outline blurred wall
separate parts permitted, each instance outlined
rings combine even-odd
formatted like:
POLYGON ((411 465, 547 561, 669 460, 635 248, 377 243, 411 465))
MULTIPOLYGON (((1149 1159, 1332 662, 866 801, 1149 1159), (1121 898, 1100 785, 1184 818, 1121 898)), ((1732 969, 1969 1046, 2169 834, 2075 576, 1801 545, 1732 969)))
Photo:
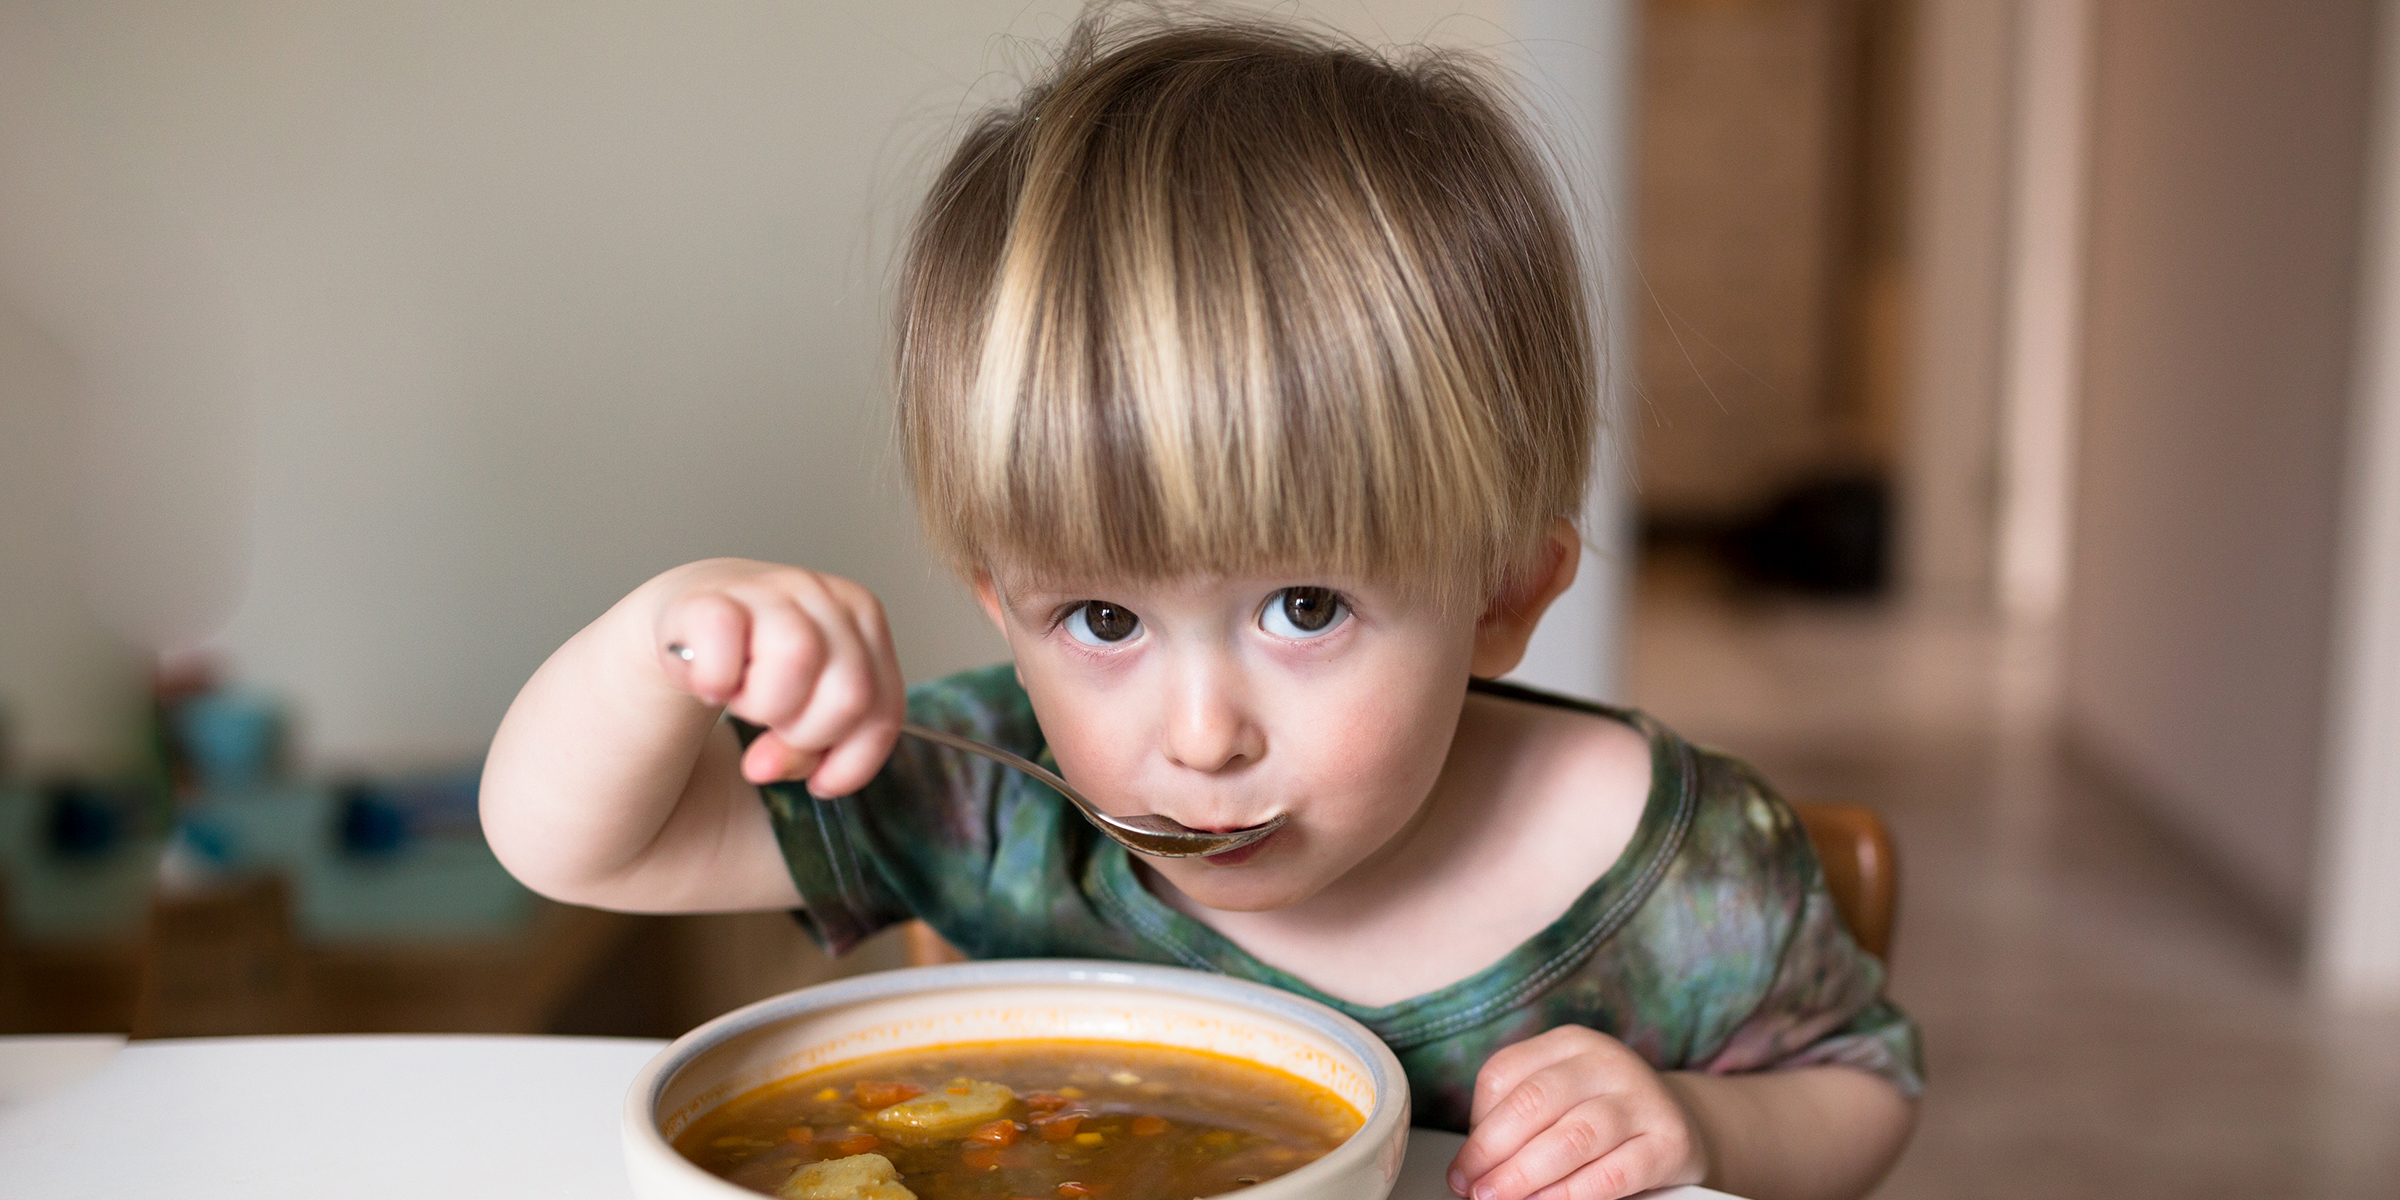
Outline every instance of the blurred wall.
POLYGON ((1640 157, 1642 292, 1638 324, 1642 370, 1640 473, 1644 517, 1662 523, 1707 526, 1747 519, 1781 488, 1859 457, 1842 420, 1849 399, 1838 386, 1836 354, 1850 203, 1856 37, 1850 0, 1778 0, 1738 5, 1699 0, 1652 0, 1645 6, 1640 157))
POLYGON ((2351 410, 2344 434, 2346 462, 2340 556, 2333 630, 2326 763, 2307 964, 2319 994, 2351 1004, 2400 1006, 2400 873, 2391 869, 2400 856, 2400 730, 2400 0, 2378 0, 2374 85, 2351 410))
POLYGON ((2080 744, 2152 798, 2159 815, 2276 914, 2297 925, 2307 903, 2327 685, 2326 670, 2368 99, 2371 0, 2278 5, 2222 0, 2167 5, 2114 0, 2100 4, 2096 44, 2086 363, 2064 681, 2069 720, 2080 744))
POLYGON ((79 493, 86 472, 76 458, 83 408, 72 356, 17 311, 0 302, 0 772, 14 766, 29 773, 107 770, 129 756, 147 671, 133 647, 112 635, 87 596, 78 511, 62 499, 79 493))
POLYGON ((1633 159, 1640 103, 1640 48, 1645 36, 1642 0, 1518 0, 1509 15, 1514 40, 1505 50, 1520 65, 1528 104, 1565 182, 1565 198, 1583 236, 1586 274, 1597 302, 1592 314, 1602 358, 1599 397, 1602 420, 1583 517, 1584 554, 1574 581, 1541 621, 1512 680, 1563 693, 1607 701, 1623 700, 1624 608, 1634 568, 1631 483, 1642 434, 1633 418, 1640 360, 1636 345, 1635 235, 1639 224, 1633 159))
MULTIPOLYGON (((740 554, 802 563, 858 577, 886 599, 912 679, 994 659, 1003 652, 963 594, 922 553, 890 446, 884 336, 889 256, 932 162, 979 102, 1008 92, 1077 5, 1019 0, 421 3, 344 6, 261 0, 173 6, 0 0, 0 432, 4 695, 45 743, 69 744, 107 722, 58 690, 81 646, 214 647, 237 677, 285 694, 302 716, 301 748, 316 765, 384 767, 477 754, 518 685, 552 648, 650 573, 701 555, 740 554), (22 456, 59 467, 38 480, 13 470, 22 456)), ((1520 28, 1592 28, 1565 0, 1326 0, 1300 7, 1375 42, 1432 40, 1515 53, 1520 28)), ((1594 596, 1576 617, 1598 632, 1575 643, 1614 647, 1613 606, 1594 596)), ((126 652, 91 652, 94 672, 125 670, 126 652)))
POLYGON ((1908 401, 1898 489, 1900 566, 1910 598, 1928 606, 1980 611, 1991 604, 2007 281, 2012 76, 2018 5, 1976 0, 1920 0, 1915 27, 1912 93, 1915 111, 1909 214, 1910 263, 1908 401))

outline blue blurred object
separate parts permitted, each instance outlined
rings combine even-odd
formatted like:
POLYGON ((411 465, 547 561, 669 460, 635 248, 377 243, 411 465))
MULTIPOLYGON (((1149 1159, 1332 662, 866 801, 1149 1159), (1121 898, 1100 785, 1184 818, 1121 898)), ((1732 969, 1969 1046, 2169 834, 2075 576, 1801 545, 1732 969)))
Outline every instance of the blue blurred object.
POLYGON ((377 789, 384 799, 405 814, 412 834, 428 836, 447 834, 482 836, 478 805, 481 763, 472 766, 384 781, 377 789))
POLYGON ((356 778, 333 785, 284 782, 237 787, 204 786, 185 803, 177 843, 177 865, 213 874, 281 872, 294 882, 297 922, 304 937, 325 944, 507 936, 535 913, 535 898, 502 867, 483 840, 474 807, 480 770, 464 766, 439 772, 356 778))
POLYGON ((339 789, 338 845, 345 852, 306 861, 299 879, 303 928, 311 937, 332 941, 502 936, 532 917, 536 899, 500 865, 483 839, 476 806, 481 770, 475 763, 446 770, 356 781, 339 789))
POLYGON ((43 844, 52 854, 65 859, 91 859, 104 857, 124 839, 129 815, 95 786, 76 781, 55 781, 43 786, 40 793, 43 806, 43 844))
POLYGON ((320 942, 383 942, 509 936, 535 913, 535 897, 506 871, 480 836, 428 836, 408 839, 391 852, 379 855, 321 855, 301 862, 298 874, 299 918, 303 935, 320 942))
POLYGON ((199 782, 207 788, 237 788, 267 780, 278 766, 286 724, 282 708, 272 698, 253 692, 224 690, 192 697, 175 705, 171 719, 181 748, 199 782))
POLYGON ((371 784, 355 781, 337 788, 339 815, 337 824, 339 845, 346 854, 364 857, 387 856, 396 852, 406 843, 411 834, 409 815, 371 784))
POLYGON ((160 834, 148 816, 158 811, 156 789, 128 782, 54 781, 35 789, 0 783, 0 882, 8 886, 7 919, 15 936, 38 941, 131 937, 138 931, 159 859, 160 834))
POLYGON ((174 839, 178 866, 227 874, 288 869, 307 855, 330 853, 327 836, 335 826, 333 796, 321 787, 287 782, 241 786, 207 786, 188 798, 181 807, 174 839))

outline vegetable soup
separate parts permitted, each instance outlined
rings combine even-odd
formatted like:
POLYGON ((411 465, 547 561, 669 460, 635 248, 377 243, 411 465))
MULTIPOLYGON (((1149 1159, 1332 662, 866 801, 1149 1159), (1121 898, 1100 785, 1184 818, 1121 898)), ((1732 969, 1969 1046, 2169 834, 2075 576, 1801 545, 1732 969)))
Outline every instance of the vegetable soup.
POLYGON ((701 1167, 745 1188, 796 1200, 1196 1200, 1285 1174, 1333 1150, 1362 1126, 1362 1115, 1332 1092, 1279 1070, 1206 1052, 1114 1042, 1045 1040, 945 1046, 866 1057, 788 1078, 739 1096, 696 1121, 675 1140, 676 1150, 701 1167))

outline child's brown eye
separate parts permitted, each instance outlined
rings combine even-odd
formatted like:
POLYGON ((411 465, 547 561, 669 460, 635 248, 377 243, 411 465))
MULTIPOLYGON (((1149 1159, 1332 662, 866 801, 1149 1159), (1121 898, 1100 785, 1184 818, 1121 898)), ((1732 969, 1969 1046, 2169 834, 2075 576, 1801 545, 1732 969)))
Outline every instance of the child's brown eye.
POLYGON ((1140 618, 1130 610, 1111 602, 1094 600, 1082 603, 1069 613, 1064 623, 1071 636, 1088 645, 1100 646, 1120 643, 1134 636, 1140 630, 1140 618))
POLYGON ((1291 639, 1308 639, 1324 635, 1339 625, 1348 615, 1349 607, 1338 593, 1324 587, 1294 587, 1280 590, 1269 598, 1261 617, 1261 627, 1270 634, 1291 639))

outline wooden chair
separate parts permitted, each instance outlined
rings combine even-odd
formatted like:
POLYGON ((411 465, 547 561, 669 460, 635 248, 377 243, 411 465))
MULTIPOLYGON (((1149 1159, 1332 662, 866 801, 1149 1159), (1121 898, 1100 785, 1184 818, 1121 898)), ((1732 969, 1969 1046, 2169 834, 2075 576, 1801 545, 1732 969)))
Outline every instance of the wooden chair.
POLYGON ((233 882, 188 895, 155 897, 144 943, 131 1032, 137 1038, 286 1033, 294 1031, 303 1018, 302 964, 292 928, 287 885, 279 876, 233 882))
POLYGON ((904 933, 908 962, 912 966, 929 966, 966 961, 966 956, 949 943, 929 925, 922 921, 909 921, 904 928, 904 933))
MULTIPOLYGON (((1898 875, 1894 845, 1888 829, 1873 810, 1856 804, 1821 802, 1793 802, 1793 808, 1814 845, 1835 907, 1861 947, 1887 963, 1896 915, 1898 875)), ((911 966, 926 966, 966 960, 964 956, 922 921, 911 921, 904 931, 911 966)))
POLYGON ((1861 805, 1826 802, 1795 802, 1791 805, 1810 837, 1822 865, 1827 887, 1843 920, 1863 950, 1888 963, 1897 907, 1898 869, 1894 842, 1887 828, 1874 811, 1861 805))

